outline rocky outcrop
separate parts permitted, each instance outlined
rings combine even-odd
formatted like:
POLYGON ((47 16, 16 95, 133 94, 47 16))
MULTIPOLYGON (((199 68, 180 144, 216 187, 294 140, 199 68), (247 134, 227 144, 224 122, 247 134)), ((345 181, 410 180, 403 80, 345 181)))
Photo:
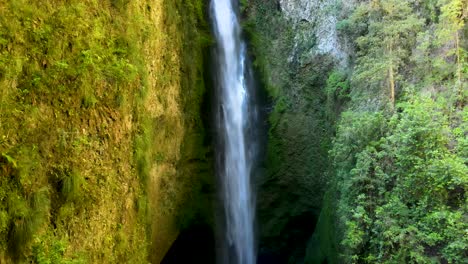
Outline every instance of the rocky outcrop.
POLYGON ((279 0, 282 15, 292 27, 295 35, 293 49, 290 55, 290 60, 296 59, 301 63, 307 63, 313 56, 327 54, 335 58, 343 64, 347 62, 346 47, 338 35, 337 30, 338 17, 343 6, 340 0, 326 0, 328 1, 314 0, 310 1, 306 0, 279 0))

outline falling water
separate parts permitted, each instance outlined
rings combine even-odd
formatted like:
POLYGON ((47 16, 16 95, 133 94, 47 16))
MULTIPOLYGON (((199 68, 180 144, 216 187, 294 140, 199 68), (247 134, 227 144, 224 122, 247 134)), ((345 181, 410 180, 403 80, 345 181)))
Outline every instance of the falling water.
POLYGON ((211 7, 211 14, 217 43, 215 68, 216 76, 216 103, 217 115, 216 119, 218 136, 217 170, 221 187, 221 198, 223 205, 223 232, 222 237, 224 246, 222 256, 219 262, 228 263, 251 264, 255 263, 254 228, 254 202, 251 184, 251 177, 255 159, 256 145, 251 134, 255 116, 255 107, 252 92, 251 77, 249 64, 246 58, 246 49, 241 37, 241 31, 237 16, 237 0, 212 0, 211 7))

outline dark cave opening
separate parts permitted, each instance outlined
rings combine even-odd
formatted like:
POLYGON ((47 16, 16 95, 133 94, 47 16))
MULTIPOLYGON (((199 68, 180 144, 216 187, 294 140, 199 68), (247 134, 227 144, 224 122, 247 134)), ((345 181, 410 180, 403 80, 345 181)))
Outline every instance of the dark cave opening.
MULTIPOLYGON (((295 263, 304 259, 307 242, 314 232, 317 221, 317 214, 310 212, 306 212, 298 216, 292 217, 281 233, 281 237, 271 238, 263 238, 267 241, 260 241, 260 246, 257 259, 257 264, 278 264, 295 263)), ((166 264, 193 263, 207 264, 216 263, 216 254, 217 244, 215 241, 215 234, 211 226, 207 224, 197 224, 186 229, 181 232, 165 256, 161 263, 166 264)))
POLYGON ((318 220, 318 216, 314 210, 310 210, 296 216, 291 216, 288 220, 287 224, 283 227, 279 235, 274 237, 265 237, 261 239, 258 255, 258 264, 276 264, 297 263, 301 263, 304 259, 308 242, 314 232, 318 220))
POLYGON ((161 264, 201 263, 211 264, 216 262, 215 245, 215 240, 214 233, 211 227, 207 225, 197 225, 184 230, 181 232, 163 259, 161 264))

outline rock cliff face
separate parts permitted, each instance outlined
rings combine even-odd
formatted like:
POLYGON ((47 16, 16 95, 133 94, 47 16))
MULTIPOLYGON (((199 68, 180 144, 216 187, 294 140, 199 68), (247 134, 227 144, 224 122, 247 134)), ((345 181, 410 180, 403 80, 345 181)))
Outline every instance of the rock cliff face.
POLYGON ((269 1, 253 0, 244 7, 246 18, 246 29, 250 35, 255 64, 263 79, 263 83, 272 100, 269 122, 270 126, 267 150, 266 173, 258 182, 258 214, 260 241, 260 255, 276 254, 292 263, 303 261, 308 241, 311 237, 323 206, 323 200, 327 182, 328 154, 334 122, 333 111, 328 108, 325 87, 329 75, 333 70, 346 67, 348 58, 346 42, 340 37, 337 29, 340 13, 352 4, 343 4, 338 0, 280 0, 276 2, 269 1))
POLYGON ((290 58, 300 58, 303 63, 312 57, 321 54, 325 54, 330 55, 338 60, 342 63, 346 62, 347 58, 345 50, 345 46, 338 37, 337 28, 338 17, 343 5, 340 0, 329 0, 325 1, 315 0, 311 1, 301 0, 279 0, 279 3, 282 15, 292 27, 294 31, 294 43, 292 53, 290 58))

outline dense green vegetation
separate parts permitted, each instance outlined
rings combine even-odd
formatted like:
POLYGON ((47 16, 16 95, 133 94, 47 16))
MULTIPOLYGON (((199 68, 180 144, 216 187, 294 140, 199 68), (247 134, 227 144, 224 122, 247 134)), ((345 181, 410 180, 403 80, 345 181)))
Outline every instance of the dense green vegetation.
POLYGON ((204 1, 155 1, 151 2, 119 0, 99 1, 53 1, 8 0, 0 2, 0 263, 144 263, 152 259, 160 260, 180 229, 203 214, 209 218, 209 206, 199 205, 206 197, 201 192, 211 183, 208 177, 210 168, 200 111, 204 93, 202 48, 208 44, 203 11, 204 1))
MULTIPOLYGON (((351 85, 347 94, 348 101, 346 109, 341 115, 331 153, 334 177, 331 191, 336 226, 335 251, 328 252, 330 262, 366 263, 464 263, 468 260, 467 219, 468 214, 467 193, 468 188, 467 145, 467 112, 465 108, 468 70, 466 33, 467 5, 464 1, 441 0, 417 2, 409 1, 371 1, 361 3, 340 22, 340 32, 344 37, 353 38, 355 54, 355 63, 348 78, 351 85), (337 258, 332 255, 338 252, 342 253, 337 258)), ((328 83, 333 83, 337 76, 330 75, 328 83)))
MULTIPOLYGON (((287 206, 273 203, 294 213, 305 196, 311 202, 302 209, 314 211, 317 205, 321 206, 321 212, 315 232, 310 241, 305 262, 320 263, 326 259, 330 263, 464 263, 468 261, 467 218, 468 169, 467 164, 467 112, 465 108, 468 88, 467 24, 468 10, 466 1, 454 0, 412 1, 404 0, 375 0, 344 4, 339 0, 331 11, 339 15, 337 28, 340 40, 348 45, 349 65, 335 64, 335 69, 330 69, 330 58, 318 55, 304 58, 302 53, 291 54, 292 46, 301 45, 292 33, 293 23, 282 17, 281 11, 274 2, 252 1, 242 6, 247 18, 246 28, 249 32, 258 70, 273 101, 273 108, 270 118, 269 160, 267 180, 278 179, 286 193, 298 202, 287 206), (288 133, 302 131, 312 140, 293 145, 288 133), (306 122, 297 122, 291 113, 307 113, 306 122), (317 185, 327 186, 328 190, 324 197, 318 186, 303 184, 311 180, 317 185), (295 154, 291 147, 306 156, 295 162, 292 158, 295 154), (307 168, 314 162, 314 172, 297 170, 293 167, 307 168), (329 151, 328 158, 308 153, 309 147, 315 154, 329 151), (303 187, 307 188, 299 198, 294 196, 303 187), (317 122, 313 129, 306 126, 310 122, 317 122), (312 202, 325 197, 322 204, 312 202), (326 133, 317 132, 317 127, 326 133), (314 82, 302 81, 320 79, 314 82)), ((278 217, 278 208, 269 208, 271 225, 281 229, 281 221, 287 221, 288 216, 278 217)), ((264 197, 273 202, 275 194, 267 191, 264 197)), ((271 236, 284 238, 284 234, 267 231, 271 236)), ((294 255, 289 255, 289 262, 300 261, 294 255)), ((272 242, 265 242, 264 247, 269 248, 272 242)), ((296 24, 295 29, 301 28, 302 24, 296 24)), ((296 134, 293 139, 302 138, 296 134)))

